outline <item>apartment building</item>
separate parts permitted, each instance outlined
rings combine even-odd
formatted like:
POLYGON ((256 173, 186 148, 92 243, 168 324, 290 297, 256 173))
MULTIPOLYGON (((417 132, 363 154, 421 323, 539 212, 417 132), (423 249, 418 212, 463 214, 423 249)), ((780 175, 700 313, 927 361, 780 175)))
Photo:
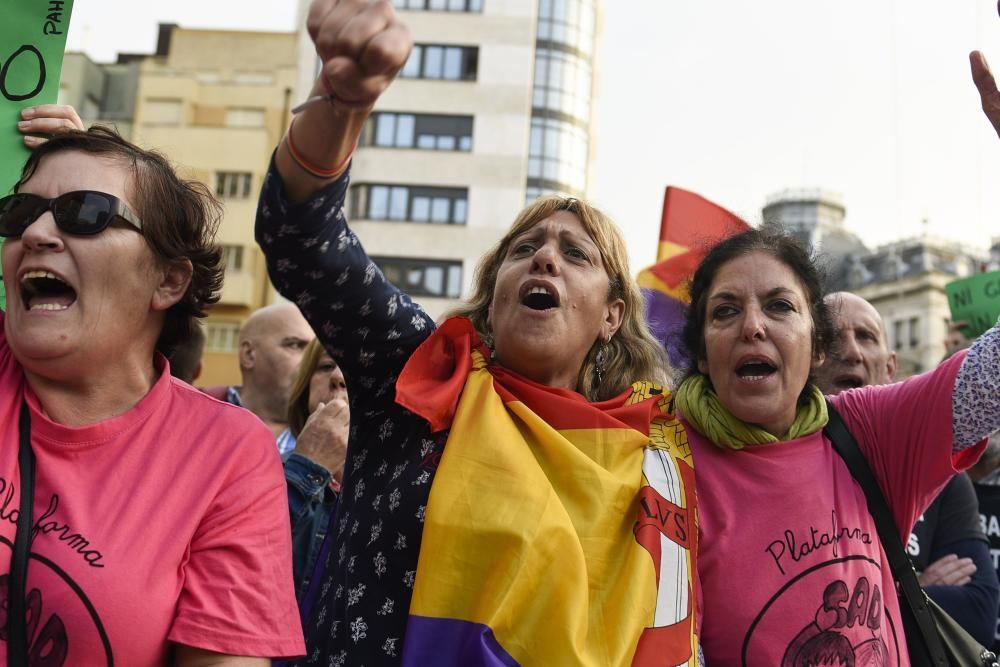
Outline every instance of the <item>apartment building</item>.
MULTIPOLYGON (((365 130, 353 163, 348 209, 352 226, 384 273, 437 318, 468 293, 477 260, 500 238, 522 207, 542 194, 554 192, 582 196, 588 189, 593 163, 592 112, 595 95, 595 64, 600 14, 598 0, 394 0, 399 16, 410 26, 416 45, 398 80, 379 101, 365 130)), ((300 79, 310 81, 318 63, 310 50, 301 48, 300 79)))
MULTIPOLYGON (((521 207, 543 194, 554 192, 582 196, 588 191, 593 163, 593 125, 600 0, 394 0, 399 14, 412 29, 416 44, 406 68, 375 108, 354 160, 348 207, 354 229, 387 276, 438 317, 468 293, 477 259, 499 239, 521 207)), ((185 175, 206 183, 226 206, 219 237, 226 251, 226 278, 222 298, 206 320, 207 342, 201 384, 236 383, 239 379, 236 351, 239 326, 253 310, 278 298, 268 280, 262 256, 252 237, 256 197, 272 151, 287 124, 290 108, 306 96, 318 66, 308 34, 191 29, 163 24, 154 54, 123 54, 117 63, 97 65, 81 54, 68 54, 63 78, 62 101, 76 105, 85 121, 113 123, 136 143, 164 151, 185 175)), ((300 0, 303 17, 309 2, 300 0)))
POLYGON ((239 383, 239 373, 236 355, 239 327, 251 312, 277 298, 267 278, 263 256, 252 238, 257 196, 271 153, 285 129, 297 70, 296 34, 289 33, 185 29, 177 26, 162 26, 156 54, 140 60, 132 139, 143 146, 159 148, 177 164, 184 175, 204 182, 224 204, 224 217, 217 236, 225 251, 226 273, 222 297, 206 320, 206 345, 201 383, 239 383))

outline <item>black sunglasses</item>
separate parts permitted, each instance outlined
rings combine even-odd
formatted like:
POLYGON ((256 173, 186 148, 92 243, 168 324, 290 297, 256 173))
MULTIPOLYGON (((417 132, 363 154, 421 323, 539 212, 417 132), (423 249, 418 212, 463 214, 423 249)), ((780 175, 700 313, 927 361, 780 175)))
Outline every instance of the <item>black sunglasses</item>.
POLYGON ((51 211, 58 229, 77 235, 94 235, 106 229, 116 218, 120 218, 141 232, 142 222, 118 197, 97 191, 82 190, 69 192, 51 199, 28 193, 19 193, 0 198, 0 238, 20 237, 28 227, 47 211, 51 211))

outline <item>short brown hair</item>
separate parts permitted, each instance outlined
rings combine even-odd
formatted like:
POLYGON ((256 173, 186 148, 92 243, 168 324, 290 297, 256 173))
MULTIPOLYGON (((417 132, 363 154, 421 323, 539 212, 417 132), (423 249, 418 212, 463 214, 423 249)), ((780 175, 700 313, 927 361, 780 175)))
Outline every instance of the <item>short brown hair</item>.
POLYGON ((668 366, 664 349, 650 333, 645 317, 645 306, 640 290, 631 276, 624 239, 619 229, 602 211, 579 199, 548 195, 527 206, 519 215, 503 238, 481 259, 476 270, 472 294, 467 303, 449 314, 468 317, 484 340, 492 346, 492 333, 488 319, 498 273, 513 240, 539 222, 559 211, 574 213, 598 249, 609 279, 607 300, 622 299, 625 305, 621 326, 604 351, 605 362, 601 382, 596 381, 596 354, 601 345, 595 340, 581 368, 576 389, 590 401, 605 400, 619 394, 639 380, 647 380, 666 385, 668 378, 668 366))
POLYGON ((158 350, 168 356, 176 345, 190 337, 198 325, 197 318, 206 316, 206 309, 219 300, 223 279, 222 249, 215 243, 215 236, 222 213, 222 207, 207 188, 200 182, 179 178, 169 161, 160 153, 143 149, 124 139, 112 129, 95 125, 86 131, 72 131, 56 135, 34 150, 24 166, 21 177, 14 188, 15 192, 31 178, 45 157, 61 152, 76 151, 117 160, 130 169, 133 178, 127 189, 131 194, 130 204, 142 221, 142 235, 158 260, 165 264, 185 258, 191 262, 193 269, 191 282, 182 299, 168 310, 156 346, 158 350))

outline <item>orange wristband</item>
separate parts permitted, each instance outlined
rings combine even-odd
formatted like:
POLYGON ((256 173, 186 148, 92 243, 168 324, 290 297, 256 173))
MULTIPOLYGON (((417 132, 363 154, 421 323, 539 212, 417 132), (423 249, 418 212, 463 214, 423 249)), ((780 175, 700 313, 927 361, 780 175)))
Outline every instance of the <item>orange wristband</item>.
POLYGON ((317 178, 327 180, 337 176, 344 171, 352 157, 357 147, 356 145, 341 163, 333 168, 326 168, 315 165, 304 156, 301 153, 295 144, 293 137, 293 133, 295 118, 293 117, 286 135, 286 143, 289 153, 292 158, 300 168, 317 178))

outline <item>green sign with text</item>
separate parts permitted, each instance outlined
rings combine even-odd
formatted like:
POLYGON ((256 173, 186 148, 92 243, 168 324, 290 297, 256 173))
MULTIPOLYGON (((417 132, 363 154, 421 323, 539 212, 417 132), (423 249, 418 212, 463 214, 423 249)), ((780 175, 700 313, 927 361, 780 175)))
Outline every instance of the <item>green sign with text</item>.
MULTIPOLYGON (((60 75, 73 0, 2 0, 0 4, 2 17, 0 21, 0 196, 9 195, 18 178, 28 153, 16 124, 24 107, 57 102, 60 75)), ((5 308, 5 293, 0 283, 0 307, 5 308)))
POLYGON ((975 275, 948 283, 945 287, 953 321, 966 321, 970 324, 961 332, 970 339, 980 335, 995 324, 1000 313, 1000 270, 975 275))

